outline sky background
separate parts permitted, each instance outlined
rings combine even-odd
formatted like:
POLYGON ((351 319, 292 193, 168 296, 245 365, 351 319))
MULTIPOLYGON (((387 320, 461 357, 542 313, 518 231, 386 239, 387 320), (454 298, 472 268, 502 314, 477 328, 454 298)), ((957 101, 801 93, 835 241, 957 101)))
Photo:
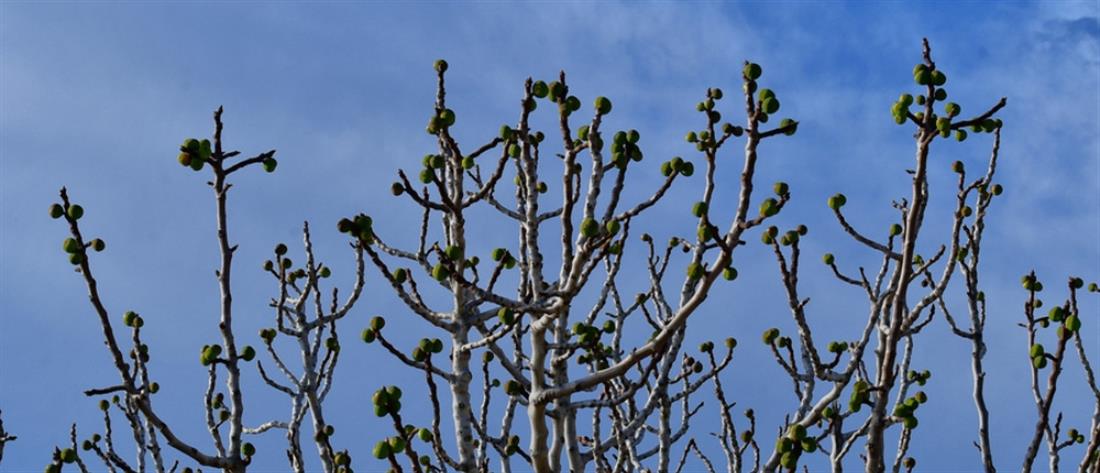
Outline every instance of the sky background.
MULTIPOLYGON (((1047 283, 1047 304, 1061 300, 1066 275, 1100 279, 1100 30, 1097 3, 944 2, 928 3, 644 3, 324 3, 2 2, 0 8, 0 401, 5 427, 20 438, 6 448, 2 471, 41 471, 54 445, 67 443, 69 424, 77 421, 82 438, 103 428, 95 402, 80 391, 117 383, 83 284, 59 248, 68 230, 45 214, 62 185, 86 210, 84 233, 107 241, 107 250, 91 259, 114 324, 127 308, 143 313, 159 409, 184 439, 211 450, 199 416, 206 372, 196 363, 199 348, 217 339, 216 245, 212 196, 202 177, 175 164, 176 148, 183 138, 210 136, 212 109, 224 104, 226 146, 248 155, 275 148, 281 161, 277 173, 238 173, 230 202, 231 239, 240 245, 234 275, 237 331, 244 342, 260 346, 257 330, 274 322, 266 304, 277 287, 259 268, 277 242, 288 242, 299 260, 301 222, 313 221, 315 247, 345 292, 351 284, 352 255, 333 223, 363 210, 391 240, 411 239, 418 214, 408 201, 392 198, 387 188, 399 167, 415 172, 434 142, 423 130, 434 100, 434 59, 448 59, 448 103, 458 113, 457 137, 469 148, 494 136, 500 124, 514 122, 525 78, 551 79, 563 68, 587 112, 594 96, 607 94, 616 104, 604 130, 638 128, 647 158, 638 168, 628 199, 639 200, 659 183, 658 163, 676 155, 701 160, 682 136, 704 123, 693 107, 708 87, 723 87, 731 98, 739 93, 741 63, 748 58, 764 66, 763 85, 778 92, 785 115, 802 121, 797 135, 763 143, 757 181, 765 190, 777 179, 790 183, 794 199, 776 221, 784 227, 807 223, 801 289, 818 339, 853 338, 865 320, 865 296, 831 277, 817 259, 830 250, 849 273, 878 259, 845 236, 824 205, 833 192, 847 193, 850 219, 868 234, 883 235, 896 216, 889 202, 906 196, 914 148, 911 129, 894 126, 888 110, 900 92, 918 93, 909 73, 920 58, 920 38, 928 37, 952 98, 969 116, 1008 96, 998 178, 1007 190, 991 207, 984 249, 983 286, 989 297, 987 389, 998 468, 1016 470, 1036 415, 1030 392, 1019 276, 1034 268, 1047 283)), ((766 327, 793 328, 771 251, 752 243, 735 254, 741 279, 717 286, 688 328, 689 352, 702 340, 735 336, 742 342, 722 380, 739 407, 756 409, 761 439, 767 439, 796 402, 786 377, 757 339, 766 327)), ((440 335, 406 311, 372 271, 364 296, 342 325, 345 341, 335 387, 326 405, 338 446, 351 448, 360 472, 383 469, 367 452, 387 427, 370 412, 369 395, 382 384, 397 384, 418 395, 423 377, 353 337, 374 314, 389 314, 389 333, 407 346, 421 337, 440 335)), ((934 372, 910 451, 924 471, 978 471, 968 342, 953 336, 939 317, 919 338, 913 367, 934 372)), ((954 182, 949 164, 958 158, 975 170, 987 160, 992 135, 974 135, 964 143, 936 141, 930 161, 932 200, 924 235, 927 252, 946 240, 954 182)), ((633 231, 649 231, 659 240, 695 231, 688 209, 700 193, 698 176, 678 185, 633 231)), ((1063 375, 1055 408, 1066 413, 1065 426, 1086 427, 1093 403, 1074 360, 1063 375)), ((245 369, 248 425, 286 416, 290 402, 263 384, 252 366, 245 369)), ((471 229, 473 255, 514 242, 514 227, 483 211, 471 229)), ((741 143, 725 151, 718 176, 718 215, 732 216, 741 143)), ((1094 364, 1100 363, 1100 297, 1082 297, 1083 336, 1094 364)), ((253 441, 260 451, 252 471, 284 471, 283 439, 277 431, 253 441)), ((714 402, 709 400, 692 432, 717 463, 714 402)), ((534 123, 551 133, 554 117, 542 107, 534 123)), ((720 103, 727 119, 743 119, 736 101, 720 103)), ((1067 465, 1077 465, 1083 446, 1062 450, 1067 465)), ((813 471, 825 470, 824 455, 805 459, 813 471)), ((622 285, 632 294, 643 284, 627 275, 622 285)), ((948 295, 958 308, 961 290, 955 285, 948 295)))

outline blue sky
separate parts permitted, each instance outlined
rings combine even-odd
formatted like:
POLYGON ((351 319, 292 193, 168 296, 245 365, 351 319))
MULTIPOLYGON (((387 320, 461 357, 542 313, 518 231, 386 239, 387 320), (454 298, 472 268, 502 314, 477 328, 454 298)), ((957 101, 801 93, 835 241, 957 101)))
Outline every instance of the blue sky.
MULTIPOLYGON (((415 170, 433 142, 423 129, 434 95, 433 60, 449 60, 449 102, 459 115, 458 136, 467 143, 482 142, 515 117, 525 77, 549 79, 563 68, 584 104, 601 94, 616 101, 609 126, 641 130, 649 169, 636 174, 635 198, 656 185, 658 163, 674 155, 693 156, 682 135, 702 122, 693 108, 708 86, 738 92, 740 64, 747 58, 764 65, 764 83, 782 97, 784 113, 802 121, 797 136, 764 144, 758 182, 788 181, 795 196, 778 223, 811 227, 803 248, 810 263, 829 250, 848 268, 873 264, 875 257, 849 241, 828 213, 823 201, 834 192, 846 192, 856 226, 885 229, 893 214, 889 201, 905 196, 914 147, 909 130, 892 125, 888 109, 899 93, 915 91, 908 72, 919 59, 921 36, 928 36, 953 98, 972 113, 1008 96, 999 175, 1007 193, 993 205, 985 246, 985 291, 991 295, 987 368, 994 448, 1002 469, 1016 468, 1035 415, 1027 382, 1020 275, 1033 268, 1053 284, 1070 274, 1100 279, 1100 25, 1096 3, 945 2, 925 3, 640 3, 306 3, 2 2, 0 11, 0 387, 4 426, 21 437, 5 450, 4 471, 39 471, 75 421, 85 434, 102 428, 94 402, 80 391, 116 381, 81 282, 58 248, 66 229, 45 214, 63 184, 86 209, 84 231, 106 239, 108 250, 92 259, 109 309, 142 311, 161 391, 156 401, 184 437, 204 446, 207 438, 197 417, 206 380, 195 354, 216 337, 217 298, 213 201, 203 179, 175 164, 175 148, 183 138, 210 134, 212 109, 224 104, 227 144, 248 154, 277 148, 281 164, 276 174, 244 173, 231 196, 231 236, 240 245, 235 276, 238 331, 257 345, 256 329, 272 324, 264 304, 276 289, 259 267, 277 241, 298 244, 303 220, 314 222, 317 251, 347 289, 352 260, 333 224, 342 216, 365 210, 392 234, 409 236, 417 214, 386 191, 398 167, 415 170)), ((718 289, 691 324, 688 347, 708 337, 736 336, 743 342, 724 381, 739 406, 757 409, 762 433, 779 424, 795 400, 779 367, 756 339, 767 326, 792 327, 771 252, 752 244, 736 255, 744 278, 718 289)), ((913 364, 935 371, 929 387, 931 416, 922 417, 911 452, 930 471, 977 470, 967 344, 938 321, 924 335, 913 364)), ((401 368, 376 347, 347 342, 328 408, 341 437, 362 458, 384 426, 369 411, 369 395, 381 383, 420 387, 420 375, 401 368)), ((801 280, 812 323, 824 337, 851 337, 864 320, 864 298, 831 278, 820 264, 806 264, 801 280)), ((988 156, 988 135, 935 145, 927 247, 932 248, 946 237, 952 161, 959 159, 976 168, 988 156)), ((374 313, 387 314, 408 343, 433 333, 371 275, 364 298, 344 324, 344 334, 356 333, 374 313)), ((687 211, 698 191, 682 182, 640 228, 662 238, 695 230, 687 211)), ((1067 369, 1057 406, 1073 426, 1084 427, 1092 404, 1077 365, 1067 369)), ((248 372, 248 424, 284 416, 290 405, 248 372)), ((1100 304, 1095 296, 1086 298, 1083 335, 1095 363, 1100 363, 1100 304)), ((255 442, 261 453, 255 471, 282 471, 281 436, 271 433, 255 442)), ((482 254, 514 237, 488 217, 473 235, 482 254)), ((739 158, 732 150, 718 189, 730 210, 739 158)), ((704 421, 693 432, 705 445, 714 426, 704 421)), ((1062 452, 1076 465, 1081 447, 1062 452)), ((550 127, 552 117, 543 112, 536 126, 550 127)))

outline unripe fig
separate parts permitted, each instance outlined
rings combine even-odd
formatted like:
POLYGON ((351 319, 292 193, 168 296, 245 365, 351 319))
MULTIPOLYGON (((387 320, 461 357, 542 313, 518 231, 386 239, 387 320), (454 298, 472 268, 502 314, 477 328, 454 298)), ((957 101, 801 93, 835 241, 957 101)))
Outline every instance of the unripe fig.
POLYGON ((728 281, 736 280, 738 274, 737 270, 731 266, 724 269, 723 272, 723 278, 728 281))
POLYGON ((947 79, 945 74, 941 71, 937 69, 931 72, 931 78, 932 84, 938 87, 945 84, 947 79))
POLYGON ((777 98, 770 97, 763 100, 761 104, 761 109, 767 114, 773 114, 777 112, 780 107, 780 103, 777 98))
POLYGON ((762 337, 763 342, 768 345, 772 344, 775 340, 775 339, 779 337, 780 333, 778 328, 771 328, 764 331, 762 337))
POLYGON ((961 174, 965 172, 965 168, 963 163, 960 161, 955 161, 952 166, 952 168, 953 172, 961 174))
POLYGON ((1043 356, 1035 356, 1037 357, 1032 357, 1032 361, 1033 367, 1040 370, 1046 367, 1047 363, 1047 359, 1043 356))
POLYGON ((432 169, 428 168, 424 168, 426 169, 421 170, 418 176, 420 182, 424 184, 430 184, 435 179, 435 175, 432 169))
POLYGON ((273 172, 276 170, 278 163, 276 159, 272 158, 267 158, 262 161, 262 165, 265 171, 269 173, 273 172))
POLYGON ((65 463, 73 463, 77 458, 77 454, 75 450, 71 448, 66 448, 61 451, 60 458, 65 463))
POLYGON ((1080 320, 1076 314, 1071 315, 1065 319, 1065 328, 1071 332, 1077 332, 1080 328, 1081 324, 1080 320))
POLYGON ((523 389, 519 382, 513 380, 509 380, 505 382, 504 387, 506 394, 513 396, 517 396, 522 394, 523 389))
POLYGON ((64 214, 64 210, 60 204, 54 203, 49 208, 49 214, 51 218, 55 219, 59 218, 64 214))
POLYGON ((74 204, 69 207, 68 212, 68 216, 73 220, 79 220, 83 216, 84 212, 83 208, 80 205, 74 204))
POLYGON ((801 440, 800 445, 803 452, 808 453, 812 453, 816 451, 818 445, 816 439, 812 438, 806 438, 801 440))
POLYGON ((908 416, 903 419, 903 424, 906 429, 912 430, 917 427, 919 423, 917 418, 913 416, 908 416))
POLYGON ((779 206, 777 201, 773 198, 768 198, 763 201, 760 206, 760 215, 767 217, 773 216, 779 212, 779 206))
POLYGON ((100 252, 104 250, 105 248, 105 243, 102 239, 96 238, 91 242, 91 246, 96 252, 100 252))
POLYGON ((690 162, 684 162, 679 170, 680 174, 686 177, 691 177, 694 172, 694 164, 690 162))
POLYGON ((361 334, 361 338, 364 342, 369 344, 373 342, 376 338, 376 334, 374 330, 370 328, 365 328, 361 334))
POLYGON ((800 424, 793 424, 788 427, 787 435, 791 440, 798 441, 802 440, 806 435, 806 428, 800 424))
POLYGON ((777 182, 773 186, 773 190, 776 195, 783 196, 789 194, 789 185, 786 183, 781 181, 777 182))
POLYGON ((749 63, 744 66, 743 71, 743 76, 750 81, 754 81, 759 78, 762 74, 762 68, 757 64, 753 63, 749 63))
POLYGON ((701 264, 697 263, 692 263, 688 265, 686 272, 689 279, 696 280, 701 278, 704 274, 704 270, 701 264))
POLYGON ((946 90, 941 88, 942 89, 937 89, 934 94, 934 96, 937 101, 941 101, 946 100, 947 96, 947 94, 946 90))
POLYGON ((385 459, 391 456, 392 452, 390 444, 388 441, 383 440, 376 443, 372 451, 373 456, 378 459, 385 459))
POLYGON ((692 208, 692 214, 698 218, 702 218, 707 213, 708 207, 706 203, 702 201, 699 201, 694 204, 692 208))
POLYGON ((503 307, 498 310, 497 315, 500 322, 506 325, 512 325, 515 321, 515 315, 513 311, 508 308, 503 307))
POLYGON ((956 103, 952 102, 945 105, 944 110, 947 115, 952 118, 958 115, 961 111, 961 107, 956 103))
POLYGON ((448 278, 450 274, 448 268, 441 263, 437 263, 432 270, 432 277, 438 281, 443 282, 448 278))
POLYGON ((599 229, 600 225, 592 218, 587 218, 582 222, 581 229, 581 234, 586 238, 592 238, 596 237, 599 233, 599 229))
POLYGON ((256 354, 255 349, 251 346, 245 346, 241 353, 241 358, 247 362, 249 362, 253 360, 256 354))
POLYGON ((690 143, 694 143, 698 141, 698 135, 694 131, 688 132, 685 138, 685 140, 690 143))
POLYGON ((81 249, 81 247, 77 241, 73 238, 66 238, 63 242, 62 246, 64 251, 71 254, 79 252, 81 249))
POLYGON ((1061 322, 1064 317, 1064 312, 1063 308, 1059 306, 1054 306, 1048 313, 1049 319, 1053 322, 1061 322))
POLYGON ((602 328, 603 332, 609 334, 613 333, 616 329, 616 325, 614 321, 609 320, 604 322, 604 324, 602 328))
POLYGON ((896 224, 892 224, 889 231, 889 235, 892 237, 897 236, 901 234, 903 230, 901 225, 894 223, 896 224))
POLYGON ((792 451, 795 443, 786 437, 782 437, 777 440, 776 446, 776 450, 780 452, 786 453, 792 451))
POLYGON ((557 81, 554 81, 549 84, 549 91, 548 95, 551 100, 555 101, 564 100, 566 97, 567 89, 564 84, 557 81))
POLYGON ((424 442, 431 442, 434 438, 431 430, 424 428, 420 428, 417 433, 419 439, 424 442))
POLYGON ((612 109, 612 103, 607 97, 600 96, 595 99, 594 107, 600 115, 605 115, 609 113, 612 109))
POLYGON ((839 211, 846 203, 846 197, 842 194, 838 193, 828 199, 828 206, 835 211, 839 211))
POLYGON ((798 127, 798 122, 792 119, 788 118, 784 118, 779 125, 779 129, 788 129, 783 133, 789 136, 795 135, 798 127))
POLYGON ((532 95, 538 98, 545 98, 549 92, 549 88, 545 82, 541 80, 533 82, 531 90, 532 95))
POLYGON ((921 69, 913 73, 915 82, 919 85, 929 85, 932 81, 931 77, 931 73, 926 69, 921 69))
POLYGON ((76 265, 83 263, 85 259, 85 255, 82 253, 74 253, 69 255, 69 260, 71 264, 76 265))

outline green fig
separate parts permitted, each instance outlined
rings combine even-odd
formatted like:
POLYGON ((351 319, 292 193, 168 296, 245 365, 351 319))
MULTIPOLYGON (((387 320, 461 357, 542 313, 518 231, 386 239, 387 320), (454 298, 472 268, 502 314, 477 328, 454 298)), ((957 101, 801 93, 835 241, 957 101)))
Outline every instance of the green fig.
POLYGON ((688 265, 686 272, 688 277, 693 280, 697 280, 704 276, 705 271, 703 267, 698 263, 692 263, 688 265))
POLYGON ((389 458, 392 454, 391 446, 388 441, 378 441, 372 451, 373 456, 378 459, 385 459, 389 458))
POLYGON ((620 229, 621 225, 618 220, 610 220, 604 225, 605 229, 609 235, 616 235, 620 229))
POLYGON ((582 222, 581 227, 581 234, 586 238, 592 238, 596 237, 599 233, 600 225, 595 220, 591 218, 587 218, 582 222))
POLYGON ((846 197, 842 194, 838 193, 828 199, 828 205, 832 210, 837 211, 841 208, 846 204, 846 197))
POLYGON ((783 196, 789 194, 789 187, 787 183, 779 181, 781 182, 776 182, 773 186, 773 190, 776 195, 783 196))
POLYGON ((1047 360, 1045 356, 1036 356, 1032 358, 1032 364, 1035 369, 1041 369, 1045 368, 1047 364, 1047 360))
POLYGON ((366 343, 370 344, 376 339, 376 335, 375 331, 369 328, 365 328, 361 334, 361 339, 366 343))
POLYGON ((1076 314, 1068 316, 1065 320, 1065 328, 1071 332, 1076 332, 1080 329, 1081 325, 1080 320, 1076 314))
POLYGON ((59 218, 64 214, 64 210, 60 204, 54 203, 49 208, 49 214, 51 218, 55 219, 59 218))
POLYGON ((794 135, 796 133, 798 126, 798 122, 789 118, 785 118, 780 121, 779 129, 786 129, 783 134, 790 136, 794 135))
POLYGON ((68 215, 70 219, 74 220, 78 220, 85 214, 83 209, 80 205, 74 204, 69 207, 68 211, 68 215))
POLYGON ((769 345, 773 343, 775 339, 779 337, 780 333, 778 328, 770 328, 763 332, 762 339, 765 344, 769 345))
POLYGON ((747 63, 743 69, 743 77, 750 81, 754 81, 758 79, 762 74, 762 68, 758 64, 752 63, 747 63))
POLYGON ((498 318, 502 324, 507 325, 512 325, 515 321, 515 315, 513 311, 509 308, 501 307, 497 312, 498 318))
POLYGON ((903 424, 906 429, 911 430, 915 429, 918 425, 918 421, 916 417, 908 416, 903 419, 903 424))
POLYGON ((932 83, 932 74, 926 69, 920 69, 914 72, 914 78, 915 82, 919 85, 928 85, 932 83))
POLYGON ((531 90, 533 96, 539 98, 545 98, 549 92, 549 88, 545 82, 541 80, 533 82, 531 90))
POLYGON ((255 356, 256 352, 254 348, 250 346, 245 346, 241 353, 241 357, 244 361, 249 362, 253 360, 255 356))
POLYGON ((692 208, 692 213, 695 217, 700 218, 707 214, 708 209, 708 205, 703 201, 699 201, 694 204, 692 208))
POLYGON ((612 109, 612 102, 606 97, 601 96, 596 98, 594 106, 597 111, 600 115, 605 115, 609 113, 612 109))
POLYGON ((793 424, 788 427, 788 431, 787 435, 791 440, 798 441, 802 440, 806 435, 806 428, 800 424, 793 424))
POLYGON ((450 274, 448 268, 441 263, 437 263, 432 270, 432 277, 438 281, 443 282, 448 278, 450 274))
POLYGON ((724 269, 723 272, 723 278, 728 281, 736 280, 738 274, 737 270, 731 266, 724 269))
POLYGON ((433 432, 426 428, 422 428, 418 430, 418 437, 421 441, 426 442, 432 442, 434 437, 432 433, 433 432))
POLYGON ((770 217, 776 215, 779 211, 779 206, 777 201, 773 198, 768 198, 763 201, 760 206, 760 215, 766 217, 770 217))
POLYGON ((765 98, 761 103, 761 109, 764 113, 769 114, 773 114, 778 111, 780 107, 780 103, 777 99, 773 97, 765 98))

